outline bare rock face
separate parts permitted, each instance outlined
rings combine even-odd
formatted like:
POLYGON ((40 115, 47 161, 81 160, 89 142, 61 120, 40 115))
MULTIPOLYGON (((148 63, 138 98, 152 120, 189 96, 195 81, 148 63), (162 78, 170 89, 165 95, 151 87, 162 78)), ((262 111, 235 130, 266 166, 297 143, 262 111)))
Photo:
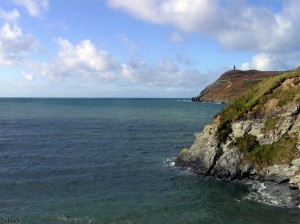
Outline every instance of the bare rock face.
POLYGON ((300 174, 297 174, 290 178, 289 184, 292 189, 300 189, 300 174))
MULTIPOLYGON (((218 141, 217 134, 218 123, 217 122, 210 125, 207 125, 201 133, 196 134, 196 139, 193 145, 189 148, 183 148, 177 160, 177 164, 193 167, 197 173, 206 174, 211 174, 231 179, 232 178, 240 178, 251 175, 256 177, 258 179, 271 180, 279 183, 289 181, 300 168, 300 160, 293 160, 291 164, 277 164, 263 169, 257 172, 252 165, 243 161, 243 155, 233 144, 236 138, 241 138, 248 134, 255 136, 259 144, 272 144, 280 139, 283 135, 287 134, 299 136, 300 134, 299 130, 300 125, 299 104, 298 106, 292 107, 277 115, 279 118, 272 132, 266 132, 265 125, 267 118, 251 119, 239 121, 232 123, 232 133, 228 138, 225 144, 218 141), (286 119, 281 119, 283 117, 286 119)), ((295 178, 293 184, 297 184, 295 178)), ((299 152, 300 150, 300 141, 299 143, 299 152)))
POLYGON ((298 104, 294 106, 289 108, 284 111, 280 111, 276 113, 276 114, 269 118, 265 117, 266 118, 252 119, 237 121, 232 124, 232 134, 233 138, 243 137, 248 134, 255 136, 261 145, 268 144, 272 144, 280 139, 284 135, 287 133, 290 135, 298 133, 300 128, 300 121, 299 112, 300 108, 298 104), (266 130, 265 124, 270 118, 275 120, 276 124, 272 130, 266 130))
MULTIPOLYGON (((295 171, 291 176, 289 180, 289 184, 291 188, 296 188, 300 189, 300 158, 298 159, 296 159, 292 161, 292 166, 293 166, 295 171)), ((298 150, 300 145, 299 143, 298 150)))
POLYGON ((229 146, 231 142, 230 141, 226 143, 228 144, 221 145, 223 154, 218 158, 214 167, 211 174, 215 174, 220 178, 224 177, 230 179, 234 178, 238 178, 240 177, 242 173, 241 168, 241 156, 239 153, 237 148, 230 148, 230 146, 229 146))
POLYGON ((249 133, 249 132, 252 128, 252 126, 254 126, 253 122, 252 122, 248 120, 246 121, 236 122, 232 124, 233 137, 235 138, 240 137, 242 137, 249 133))
POLYGON ((218 144, 219 144, 216 133, 217 133, 217 124, 206 125, 202 133, 196 134, 196 139, 193 145, 188 149, 186 148, 182 149, 180 153, 176 163, 181 165, 193 167, 196 171, 198 173, 204 174, 208 174, 215 164, 215 160, 218 154, 219 150, 218 144))
POLYGON ((292 165, 286 164, 276 164, 272 166, 270 166, 262 170, 259 174, 263 180, 266 180, 273 181, 277 183, 281 183, 288 182, 294 175, 299 169, 299 164, 292 165))

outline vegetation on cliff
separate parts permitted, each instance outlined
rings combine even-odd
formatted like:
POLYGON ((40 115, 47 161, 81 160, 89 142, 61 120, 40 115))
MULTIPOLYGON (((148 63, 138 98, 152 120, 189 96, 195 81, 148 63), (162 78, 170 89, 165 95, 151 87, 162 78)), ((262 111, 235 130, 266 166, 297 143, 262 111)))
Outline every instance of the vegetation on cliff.
POLYGON ((245 157, 245 160, 247 160, 253 164, 257 169, 261 169, 265 167, 274 165, 275 164, 288 164, 294 159, 299 157, 300 155, 299 151, 297 150, 297 146, 298 138, 294 137, 285 136, 278 141, 271 144, 262 145, 256 144, 252 151, 245 157))
MULTIPOLYGON (((294 194, 294 206, 300 206, 300 145, 300 67, 298 69, 267 78, 259 83, 236 99, 230 102, 215 118, 212 124, 206 125, 202 132, 195 135, 196 138, 194 144, 190 148, 186 148, 181 151, 175 164, 192 167, 198 174, 213 175, 226 179, 245 178, 256 179, 264 181, 272 181, 278 184, 284 183, 288 183, 288 189, 299 190, 294 194)), ((283 197, 287 196, 284 192, 283 197)))
POLYGON ((300 103, 300 92, 298 84, 300 83, 300 68, 296 69, 296 70, 265 79, 265 80, 255 86, 254 88, 250 89, 244 94, 231 103, 225 108, 217 115, 220 119, 220 123, 218 127, 219 138, 223 143, 232 131, 231 127, 231 123, 246 116, 251 117, 259 116, 263 116, 263 108, 265 104, 268 100, 272 98, 276 99, 278 108, 292 101, 296 101, 300 103), (293 80, 289 87, 282 87, 281 89, 277 89, 283 82, 288 79, 293 79, 293 80))
POLYGON ((244 93, 249 89, 253 88, 253 87, 267 78, 275 76, 282 73, 277 71, 264 71, 250 70, 246 71, 238 70, 231 70, 226 72, 219 77, 216 81, 207 87, 201 92, 199 96, 192 98, 196 101, 222 102, 230 102, 232 101, 244 93))
MULTIPOLYGON (((218 137, 221 142, 225 142, 232 131, 232 123, 242 119, 251 119, 265 117, 264 126, 265 132, 272 134, 275 130, 277 125, 283 122, 284 118, 276 116, 276 111, 282 111, 284 107, 287 107, 291 104, 295 105, 300 104, 300 67, 299 69, 266 79, 231 103, 217 115, 219 120, 218 131, 218 137)), ((267 144, 263 145, 259 144, 254 136, 248 134, 235 140, 235 143, 241 153, 246 154, 245 159, 258 167, 264 167, 279 163, 286 163, 291 162, 291 160, 300 156, 300 152, 297 150, 298 136, 285 135, 272 144, 267 144)))
MULTIPOLYGON (((206 125, 201 133, 195 135, 196 138, 194 143, 190 148, 186 148, 181 151, 175 164, 192 167, 195 172, 206 175, 214 175, 224 179, 247 178, 265 181, 270 181, 280 184, 288 183, 288 189, 294 192, 287 203, 293 204, 292 206, 300 206, 300 94, 300 67, 298 69, 267 78, 259 83, 236 99, 230 102, 220 113, 216 115, 213 123, 206 125)), ((281 197, 286 198, 285 191, 281 197)))

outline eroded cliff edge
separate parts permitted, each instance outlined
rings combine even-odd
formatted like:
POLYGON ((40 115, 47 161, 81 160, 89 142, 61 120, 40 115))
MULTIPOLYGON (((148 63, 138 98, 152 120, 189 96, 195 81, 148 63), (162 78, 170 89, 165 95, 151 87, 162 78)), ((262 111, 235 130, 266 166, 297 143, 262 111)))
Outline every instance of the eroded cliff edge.
POLYGON ((196 135, 196 139, 193 145, 189 148, 182 149, 175 164, 192 167, 198 174, 213 175, 228 179, 245 178, 256 179, 264 181, 272 181, 278 184, 287 183, 290 188, 298 192, 298 203, 299 201, 300 177, 300 67, 296 70, 266 79, 231 103, 217 115, 215 117, 213 123, 206 126, 202 132, 196 135))

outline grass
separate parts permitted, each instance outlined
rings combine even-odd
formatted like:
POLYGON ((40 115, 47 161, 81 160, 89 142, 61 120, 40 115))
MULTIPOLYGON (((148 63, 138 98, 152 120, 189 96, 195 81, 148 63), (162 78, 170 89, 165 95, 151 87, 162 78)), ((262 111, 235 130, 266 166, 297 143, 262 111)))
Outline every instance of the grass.
MULTIPOLYGON (((266 101, 267 100, 263 97, 269 94, 272 94, 275 89, 280 86, 283 81, 289 78, 300 77, 300 67, 294 71, 289 72, 281 74, 268 78, 261 82, 231 103, 219 113, 220 117, 220 122, 218 128, 218 137, 221 142, 225 142, 229 134, 232 132, 231 127, 231 123, 243 117, 255 107, 258 112, 266 101)), ((280 96, 279 101, 281 100, 286 103, 292 98, 290 93, 288 96, 280 96)))
POLYGON ((278 141, 272 144, 268 145, 261 145, 257 144, 251 152, 249 152, 245 159, 249 161, 257 167, 260 168, 270 166, 276 164, 290 163, 293 159, 300 155, 300 154, 296 147, 297 145, 298 138, 294 137, 283 137, 278 141))
POLYGON ((244 80, 242 84, 244 85, 242 86, 244 86, 251 85, 249 86, 255 85, 261 82, 263 79, 255 79, 253 80, 244 80))
MULTIPOLYGON (((278 100, 277 106, 280 107, 282 107, 295 100, 295 101, 299 103, 300 102, 299 98, 300 98, 299 86, 293 85, 295 86, 289 85, 287 89, 286 87, 285 90, 281 85, 281 87, 274 90, 267 96, 261 99, 260 102, 253 112, 253 114, 258 114, 258 115, 263 111, 262 108, 267 101, 271 98, 279 99, 278 100)), ((296 75, 297 76, 286 77, 289 78, 294 78, 294 83, 298 82, 300 80, 300 76, 298 72, 298 76, 296 75)), ((282 82, 284 81, 286 80, 282 80, 282 82)))
POLYGON ((268 118, 265 122, 265 129, 268 131, 275 129, 277 122, 279 119, 278 117, 271 117, 273 118, 268 118))
POLYGON ((299 94, 299 89, 298 89, 295 87, 290 87, 292 88, 288 88, 290 89, 286 91, 275 91, 278 93, 276 94, 279 100, 278 102, 278 106, 280 106, 280 107, 285 105, 289 102, 292 101, 296 96, 298 92, 299 94))
POLYGON ((243 137, 240 137, 236 138, 236 145, 238 149, 241 153, 248 153, 252 151, 258 144, 258 142, 256 136, 255 136, 248 134, 243 137))

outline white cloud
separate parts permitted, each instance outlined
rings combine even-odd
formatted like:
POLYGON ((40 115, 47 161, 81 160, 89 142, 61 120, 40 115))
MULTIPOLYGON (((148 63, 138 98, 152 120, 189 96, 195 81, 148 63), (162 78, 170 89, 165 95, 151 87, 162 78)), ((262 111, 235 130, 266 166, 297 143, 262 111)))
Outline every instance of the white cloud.
POLYGON ((0 65, 20 65, 24 59, 24 55, 25 56, 29 53, 36 50, 37 46, 35 39, 30 35, 28 34, 23 34, 21 28, 16 25, 11 26, 7 23, 5 23, 0 30, 0 65))
MULTIPOLYGON (((250 63, 248 62, 244 62, 241 66, 241 70, 250 70, 250 63)), ((254 69, 255 69, 255 68, 254 67, 254 69)))
POLYGON ((191 91, 191 90, 187 88, 173 87, 170 87, 163 89, 167 92, 175 93, 178 92, 186 92, 190 93, 191 91))
POLYGON ((69 41, 62 38, 58 38, 57 41, 59 48, 56 56, 48 63, 43 63, 28 61, 26 63, 26 68, 53 80, 62 80, 72 82, 107 83, 121 83, 126 86, 135 86, 135 84, 149 88, 152 87, 183 87, 198 86, 206 82, 207 77, 200 74, 198 70, 194 69, 186 69, 180 68, 172 61, 168 59, 163 59, 153 64, 149 64, 141 60, 134 59, 128 62, 122 64, 118 62, 107 52, 96 48, 96 46, 89 40, 83 40, 76 44, 73 44, 69 41))
POLYGON ((199 71, 195 69, 183 69, 176 66, 172 61, 167 59, 164 59, 154 64, 147 64, 146 62, 139 60, 132 60, 126 64, 121 64, 122 70, 122 76, 128 80, 133 83, 144 84, 148 86, 178 87, 179 86, 199 86, 201 83, 206 82, 206 77, 199 73, 199 71))
POLYGON ((247 50, 270 53, 276 53, 280 52, 282 53, 289 52, 292 50, 300 50, 300 44, 298 40, 300 37, 300 17, 298 18, 292 17, 288 12, 290 5, 283 7, 282 12, 276 13, 264 8, 250 8, 244 7, 235 13, 239 14, 236 19, 231 13, 228 14, 227 25, 214 35, 225 48, 233 50, 247 50))
POLYGON ((14 21, 20 18, 20 14, 18 10, 16 9, 15 9, 11 11, 5 11, 1 9, 0 10, 0 19, 2 19, 6 21, 14 21))
POLYGON ((84 40, 79 43, 74 45, 67 40, 62 38, 58 38, 57 42, 59 46, 59 50, 56 57, 49 63, 33 63, 31 62, 27 63, 27 67, 37 71, 41 74, 46 76, 51 79, 62 79, 66 78, 93 81, 97 80, 98 81, 109 82, 115 79, 115 72, 118 68, 117 64, 112 57, 108 52, 97 49, 93 43, 89 40, 84 40))
POLYGON ((13 0, 13 1, 16 5, 24 7, 30 16, 36 17, 40 17, 44 11, 48 9, 49 7, 49 1, 47 0, 13 0))
POLYGON ((296 67, 300 66, 300 52, 295 52, 297 53, 278 54, 264 53, 260 53, 252 57, 251 62, 246 62, 242 64, 241 69, 246 70, 253 69, 266 71, 271 70, 283 70, 292 69, 296 67))
POLYGON ((34 79, 34 75, 29 73, 27 73, 23 71, 21 73, 22 77, 29 81, 33 80, 34 79))
POLYGON ((167 0, 163 1, 151 0, 144 1, 138 0, 108 0, 107 5, 115 9, 120 9, 132 15, 137 18, 153 23, 158 24, 170 24, 175 26, 184 31, 194 31, 200 28, 205 29, 210 29, 210 25, 216 21, 220 17, 215 17, 218 11, 218 6, 216 0, 167 0), (206 22, 210 20, 210 24, 206 22))
POLYGON ((263 53, 261 54, 255 55, 252 59, 251 63, 246 63, 242 64, 242 69, 246 70, 251 69, 261 70, 265 71, 268 70, 272 70, 274 67, 274 62, 277 60, 270 54, 263 53))
POLYGON ((12 28, 8 23, 5 23, 2 28, 0 34, 2 39, 4 40, 13 41, 23 36, 23 34, 21 30, 18 26, 14 25, 12 28))
POLYGON ((274 62, 276 62, 276 58, 272 55, 271 54, 261 53, 263 54, 259 54, 253 57, 252 60, 253 67, 259 70, 272 70, 273 65, 274 67, 274 62))
MULTIPOLYGON (((300 52, 300 25, 299 2, 294 0, 282 1, 281 9, 275 12, 266 6, 250 6, 247 1, 242 0, 238 1, 220 0, 167 0, 163 1, 155 0, 149 0, 145 1, 137 0, 107 0, 107 5, 114 9, 121 10, 139 19, 152 23, 173 26, 182 32, 194 32, 213 37, 227 50, 235 50, 252 51, 258 54, 249 65, 259 68, 272 68, 275 61, 282 65, 287 64, 284 57, 288 53, 300 52), (258 63, 258 59, 265 61, 258 63)), ((171 38, 176 42, 180 41, 180 37, 174 32, 171 38)))
MULTIPOLYGON (((218 40, 225 48, 240 50, 254 50, 272 52, 284 46, 294 45, 296 41, 300 36, 300 30, 294 28, 299 28, 300 17, 296 9, 298 2, 290 0, 279 13, 275 13, 266 8, 251 7, 246 5, 244 1, 196 0, 167 0, 163 1, 151 0, 145 1, 135 0, 133 4, 131 0, 108 0, 107 5, 113 8, 122 10, 140 19, 147 21, 151 23, 172 25, 182 31, 193 32, 197 32, 201 34, 212 36, 218 40)), ((174 33, 173 38, 177 39, 178 35, 174 33)), ((297 40, 297 47, 299 45, 297 40)))

